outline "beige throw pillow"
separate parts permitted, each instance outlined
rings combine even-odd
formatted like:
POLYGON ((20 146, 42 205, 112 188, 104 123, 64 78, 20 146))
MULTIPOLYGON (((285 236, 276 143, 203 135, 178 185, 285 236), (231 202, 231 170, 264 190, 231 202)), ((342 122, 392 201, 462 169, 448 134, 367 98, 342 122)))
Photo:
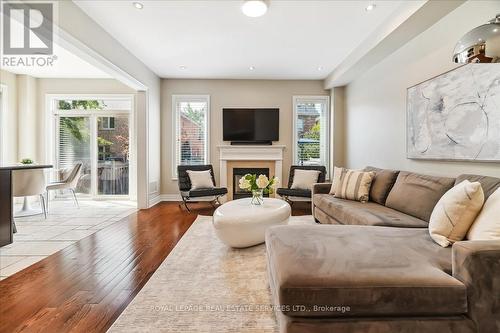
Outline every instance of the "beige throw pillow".
POLYGON ((467 239, 472 240, 500 240, 500 188, 498 188, 486 201, 481 211, 472 225, 467 235, 467 239))
POLYGON ((295 169, 294 172, 293 183, 292 181, 291 189, 296 189, 311 190, 314 183, 317 183, 320 173, 320 171, 316 170, 311 170, 295 169))
POLYGON ((336 175, 338 179, 337 181, 334 179, 335 193, 335 197, 345 199, 366 202, 369 200, 369 194, 372 181, 375 176, 375 172, 365 172, 346 169, 342 169, 339 176, 334 174, 334 178, 336 175))
POLYGON ((429 224, 429 232, 434 241, 444 248, 457 241, 463 240, 467 232, 479 213, 484 203, 484 195, 480 182, 472 182, 465 180, 446 192, 437 203, 432 212, 429 224))
POLYGON ((334 167, 334 171, 333 175, 332 184, 329 194, 334 195, 335 193, 335 184, 339 183, 343 168, 339 167, 334 167))
POLYGON ((214 188, 211 172, 210 170, 200 171, 187 170, 187 172, 189 176, 191 184, 191 190, 202 189, 209 189, 214 188))

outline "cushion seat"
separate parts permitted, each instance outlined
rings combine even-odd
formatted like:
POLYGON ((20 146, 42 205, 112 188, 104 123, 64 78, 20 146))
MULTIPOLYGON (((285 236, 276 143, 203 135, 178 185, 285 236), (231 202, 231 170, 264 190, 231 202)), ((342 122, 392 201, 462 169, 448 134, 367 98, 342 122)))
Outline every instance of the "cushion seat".
POLYGON ((227 194, 227 188, 209 188, 205 189, 199 189, 193 190, 183 193, 183 195, 186 194, 186 196, 193 198, 198 197, 217 196, 227 194))
POLYGON ((311 192, 310 190, 298 189, 282 188, 278 188, 276 192, 277 192, 277 194, 281 196, 285 196, 300 197, 311 198, 311 192))
POLYGON ((442 248, 433 242, 426 229, 360 226, 315 225, 313 226, 278 226, 269 228, 266 235, 266 242, 271 289, 273 290, 274 297, 284 315, 302 317, 327 317, 331 318, 344 317, 380 316, 424 316, 459 315, 467 312, 467 298, 465 285, 451 275, 451 248, 442 248))
POLYGON ((348 225, 386 226, 401 227, 428 228, 428 222, 419 219, 373 202, 362 203, 355 201, 340 199, 328 194, 315 194, 313 200, 315 206, 321 210, 328 213, 328 215, 334 218, 338 223, 348 225))

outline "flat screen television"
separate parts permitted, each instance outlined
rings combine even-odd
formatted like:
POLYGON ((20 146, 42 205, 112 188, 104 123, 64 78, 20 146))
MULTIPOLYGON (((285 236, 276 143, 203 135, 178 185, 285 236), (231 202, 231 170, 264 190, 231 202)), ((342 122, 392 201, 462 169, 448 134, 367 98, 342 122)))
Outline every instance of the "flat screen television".
POLYGON ((275 108, 260 108, 256 109, 244 108, 223 108, 223 141, 231 141, 231 144, 270 144, 274 141, 279 141, 279 109, 275 108))

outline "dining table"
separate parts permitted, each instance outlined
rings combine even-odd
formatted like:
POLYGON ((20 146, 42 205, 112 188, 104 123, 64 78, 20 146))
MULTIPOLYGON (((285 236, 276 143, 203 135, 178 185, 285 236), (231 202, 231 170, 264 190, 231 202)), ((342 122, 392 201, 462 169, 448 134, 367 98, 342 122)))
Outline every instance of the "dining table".
POLYGON ((17 170, 46 169, 52 168, 52 165, 26 164, 19 164, 15 165, 0 165, 0 247, 13 243, 13 235, 15 231, 15 225, 13 217, 13 203, 12 180, 12 174, 17 170))

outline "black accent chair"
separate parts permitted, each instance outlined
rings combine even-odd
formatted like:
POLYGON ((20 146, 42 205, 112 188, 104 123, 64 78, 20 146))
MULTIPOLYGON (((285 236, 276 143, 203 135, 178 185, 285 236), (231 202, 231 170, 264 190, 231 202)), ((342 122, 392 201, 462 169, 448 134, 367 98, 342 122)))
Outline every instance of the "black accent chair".
POLYGON ((215 203, 220 204, 219 198, 227 194, 227 188, 216 188, 218 187, 203 189, 191 190, 191 182, 187 170, 198 171, 203 171, 210 170, 214 187, 216 184, 212 165, 180 165, 177 167, 178 177, 178 184, 181 195, 184 205, 189 212, 188 202, 192 202, 207 201, 205 200, 198 200, 203 198, 207 199, 213 197, 213 200, 209 201, 214 208, 216 207, 215 203))
POLYGON ((294 202, 289 198, 311 198, 311 190, 297 189, 291 189, 293 182, 295 170, 315 170, 320 171, 318 178, 317 183, 324 183, 326 178, 326 166, 305 166, 293 165, 290 169, 289 179, 287 188, 277 188, 277 194, 281 196, 285 200, 291 204, 294 202))

